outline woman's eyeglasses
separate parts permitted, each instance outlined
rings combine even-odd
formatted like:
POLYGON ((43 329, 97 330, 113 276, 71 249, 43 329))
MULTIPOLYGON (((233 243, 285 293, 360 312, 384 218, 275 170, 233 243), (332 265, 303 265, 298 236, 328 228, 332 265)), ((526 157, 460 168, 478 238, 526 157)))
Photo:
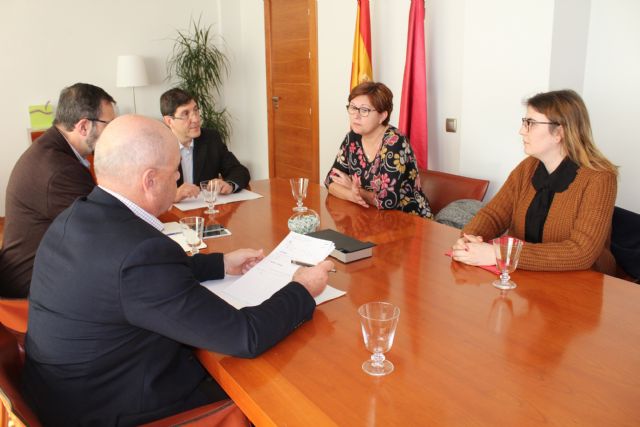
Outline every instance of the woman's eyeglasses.
POLYGON ((549 124, 559 126, 560 124, 556 122, 545 122, 537 121, 533 119, 529 118, 522 118, 522 127, 524 127, 528 133, 532 125, 541 124, 549 124))
POLYGON ((371 111, 377 111, 375 110, 370 108, 364 107, 357 107, 354 105, 350 104, 346 106, 346 108, 349 114, 354 115, 357 113, 359 113, 361 117, 367 117, 371 111))

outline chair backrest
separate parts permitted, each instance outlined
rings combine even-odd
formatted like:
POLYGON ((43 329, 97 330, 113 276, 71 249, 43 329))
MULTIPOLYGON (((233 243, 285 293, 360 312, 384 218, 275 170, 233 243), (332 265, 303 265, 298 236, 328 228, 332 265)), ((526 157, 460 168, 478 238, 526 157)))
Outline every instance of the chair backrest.
POLYGON ((436 213, 453 201, 463 199, 470 199, 482 201, 488 189, 489 181, 487 180, 466 177, 448 173, 430 170, 419 171, 422 189, 429 201, 431 207, 432 213, 436 213))
POLYGON ((23 360, 19 352, 17 339, 4 325, 0 324, 0 400, 2 404, 2 408, 0 408, 0 418, 4 421, 3 425, 8 425, 8 421, 11 421, 13 426, 19 427, 24 426, 38 427, 42 425, 24 400, 20 390, 20 381, 23 364, 23 360))
POLYGON ((611 251, 614 256, 619 267, 620 267, 636 281, 640 280, 640 214, 615 206, 612 221, 611 251))

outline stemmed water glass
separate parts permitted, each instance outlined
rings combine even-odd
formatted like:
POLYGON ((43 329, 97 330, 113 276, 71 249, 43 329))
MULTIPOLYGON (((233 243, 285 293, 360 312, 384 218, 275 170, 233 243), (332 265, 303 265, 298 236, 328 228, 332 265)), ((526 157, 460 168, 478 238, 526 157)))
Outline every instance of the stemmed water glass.
POLYGON ((307 195, 307 191, 309 179, 305 178, 291 178, 290 180, 291 188, 293 196, 297 203, 297 206, 292 209, 298 212, 306 211, 308 209, 303 206, 303 202, 307 195))
POLYGON ((366 348, 373 353, 370 359, 366 361, 362 364, 362 369, 368 374, 374 376, 383 376, 389 374, 394 370, 394 366, 390 361, 386 360, 384 354, 391 349, 393 342, 400 313, 400 309, 396 306, 390 303, 384 302, 372 302, 361 305, 358 309, 360 317, 362 332, 366 348))
POLYGON ((192 255, 199 253, 199 247, 201 244, 203 239, 204 223, 204 217, 186 217, 179 220, 182 230, 182 232, 187 244, 190 247, 190 251, 192 255))
POLYGON ((509 273, 515 271, 517 267, 521 250, 523 245, 522 241, 516 238, 508 236, 502 236, 492 240, 492 244, 496 255, 496 266, 501 272, 500 279, 493 282, 493 286, 502 290, 508 290, 516 288, 517 286, 510 278, 509 273))
POLYGON ((220 211, 215 209, 215 202, 219 194, 220 186, 219 180, 213 179, 209 180, 200 182, 200 186, 204 199, 208 206, 204 213, 209 214, 214 214, 220 211))

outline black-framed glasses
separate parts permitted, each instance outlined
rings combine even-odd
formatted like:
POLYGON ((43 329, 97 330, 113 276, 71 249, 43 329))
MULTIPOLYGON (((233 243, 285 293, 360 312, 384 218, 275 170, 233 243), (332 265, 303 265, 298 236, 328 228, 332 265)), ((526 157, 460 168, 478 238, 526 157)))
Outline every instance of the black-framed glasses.
POLYGON ((190 111, 184 111, 179 115, 175 115, 169 116, 174 119, 181 120, 187 120, 191 118, 191 117, 198 118, 200 117, 200 111, 198 107, 197 107, 190 111))
POLYGON ((522 118, 522 127, 524 127, 527 131, 527 133, 530 129, 532 125, 541 124, 547 124, 559 126, 560 124, 561 123, 553 122, 545 122, 537 121, 533 119, 529 118, 522 118))
POLYGON ((359 113, 361 117, 367 117, 371 111, 376 111, 376 110, 366 107, 357 107, 354 105, 350 104, 345 106, 349 114, 354 115, 357 113, 359 113))
POLYGON ((95 118, 87 118, 87 120, 94 122, 98 122, 102 123, 106 125, 110 123, 112 121, 106 121, 101 119, 95 118))

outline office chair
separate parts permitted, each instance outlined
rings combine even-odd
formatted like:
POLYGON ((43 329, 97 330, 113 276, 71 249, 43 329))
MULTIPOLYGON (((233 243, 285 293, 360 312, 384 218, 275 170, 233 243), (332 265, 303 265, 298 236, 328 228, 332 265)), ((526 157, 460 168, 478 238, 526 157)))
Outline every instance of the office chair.
POLYGON ((16 336, 5 327, 4 325, 0 324, 0 401, 2 405, 0 409, 0 425, 4 426, 25 427, 39 427, 41 424, 34 413, 23 399, 20 389, 20 380, 24 359, 21 354, 16 336))
MULTIPOLYGON (((612 220, 611 251, 615 258, 618 265, 624 272, 630 276, 632 281, 638 282, 640 279, 640 214, 615 206, 612 220)), ((626 279, 629 279, 629 277, 621 276, 626 279)))
POLYGON ((432 211, 434 215, 447 205, 454 201, 462 199, 470 199, 482 201, 488 189, 489 181, 481 179, 471 178, 443 172, 428 170, 421 170, 419 173, 421 181, 421 186, 423 191, 427 197, 432 211))

